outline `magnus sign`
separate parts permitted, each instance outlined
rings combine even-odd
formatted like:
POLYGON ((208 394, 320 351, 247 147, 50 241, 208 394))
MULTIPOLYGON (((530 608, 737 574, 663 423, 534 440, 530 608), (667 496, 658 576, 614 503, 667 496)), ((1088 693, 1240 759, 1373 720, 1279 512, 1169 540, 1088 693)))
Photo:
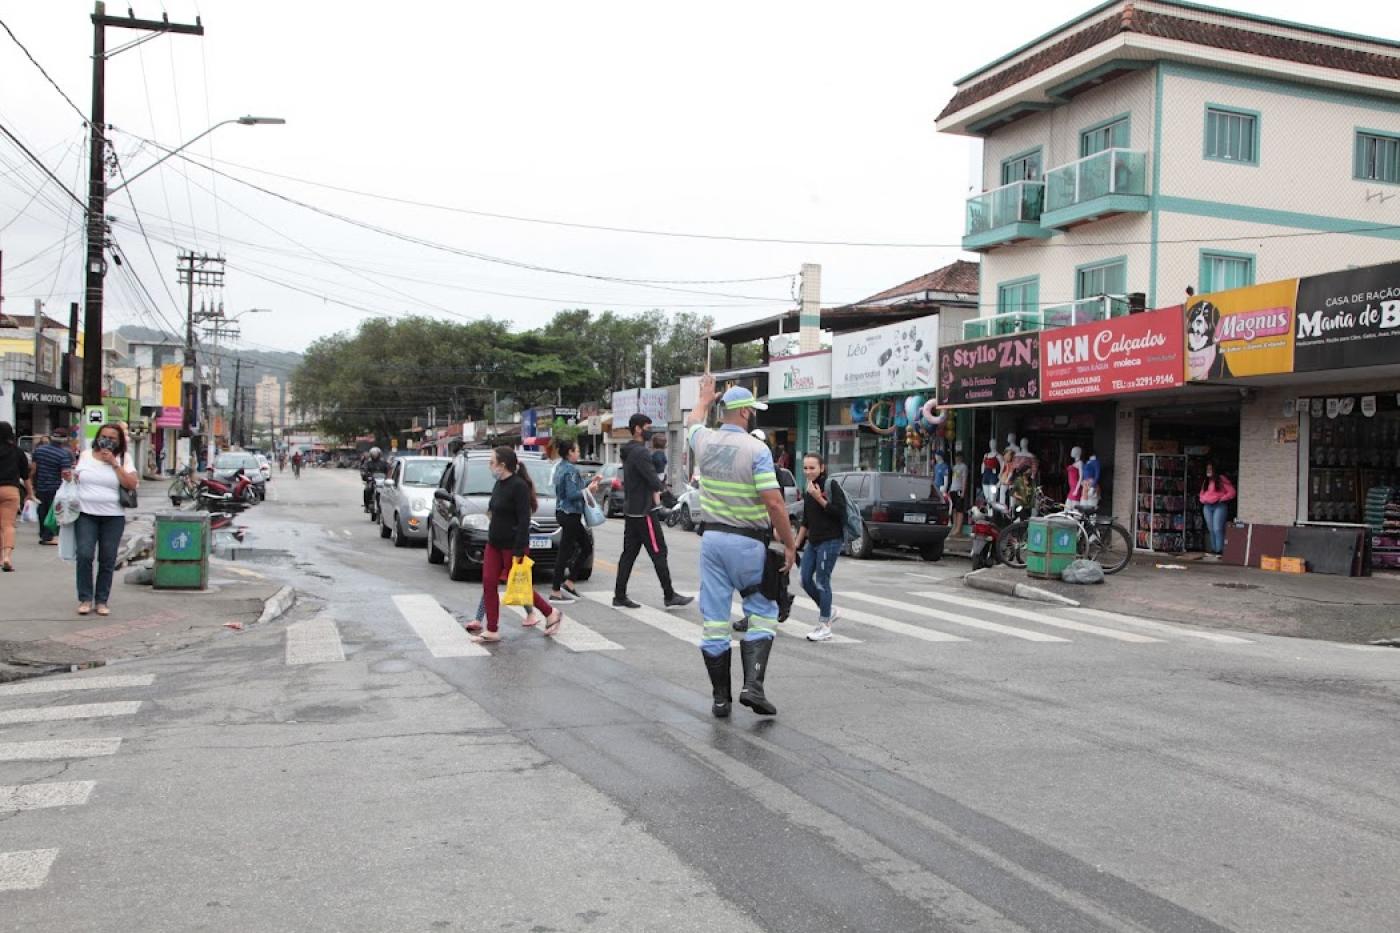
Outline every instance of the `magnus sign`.
POLYGON ((1183 384, 1183 322, 1179 307, 1048 331, 1042 334, 1042 397, 1047 401, 1061 400, 1177 387, 1183 384))

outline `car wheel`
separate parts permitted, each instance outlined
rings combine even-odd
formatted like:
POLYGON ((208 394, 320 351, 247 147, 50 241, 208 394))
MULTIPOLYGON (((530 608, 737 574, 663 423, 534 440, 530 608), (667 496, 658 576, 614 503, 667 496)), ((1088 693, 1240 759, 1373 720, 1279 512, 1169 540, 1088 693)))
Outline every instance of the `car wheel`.
POLYGON ((463 538, 460 533, 449 533, 447 558, 449 578, 454 581, 464 581, 468 579, 468 567, 463 538))
POLYGON ((431 524, 429 530, 427 550, 427 560, 429 564, 436 565, 440 565, 445 562, 445 553, 437 547, 433 540, 431 524))
POLYGON ((873 543, 867 530, 863 523, 861 535, 857 538, 852 540, 850 544, 850 553, 853 558, 862 560, 871 558, 873 555, 873 543))
POLYGON ((379 526, 379 533, 381 538, 391 538, 391 529, 380 521, 379 526))
POLYGON ((933 543, 924 545, 919 548, 920 557, 925 561, 933 562, 938 561, 942 558, 944 551, 944 542, 941 540, 933 543))
POLYGON ((402 531, 402 526, 396 513, 393 519, 393 522, 390 534, 393 545, 397 548, 405 548, 409 546, 409 541, 402 531))

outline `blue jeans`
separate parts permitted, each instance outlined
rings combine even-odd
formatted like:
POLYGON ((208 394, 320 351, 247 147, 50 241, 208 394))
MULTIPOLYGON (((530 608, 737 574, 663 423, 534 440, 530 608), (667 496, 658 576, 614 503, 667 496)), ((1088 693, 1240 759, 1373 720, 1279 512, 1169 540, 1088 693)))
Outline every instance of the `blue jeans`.
POLYGON ((1202 504, 1206 525, 1210 535, 1210 549, 1212 553, 1219 554, 1223 553, 1228 509, 1228 503, 1217 503, 1213 504, 1202 504))
POLYGON ((107 603, 110 597, 116 559, 126 520, 124 515, 114 516, 100 516, 81 513, 74 524, 77 557, 76 564, 77 593, 79 602, 107 603), (94 555, 97 561, 96 585, 94 590, 93 571, 94 555))
MULTIPOLYGON (((730 651, 731 624, 730 615, 732 598, 735 592, 759 584, 762 579, 766 548, 760 540, 710 529, 703 536, 701 546, 701 581, 699 599, 703 622, 701 649, 704 654, 716 656, 730 651)), ((749 620, 749 627, 745 635, 745 641, 773 639, 776 633, 778 607, 775 601, 756 592, 742 600, 742 607, 749 620)))
POLYGON ((804 590, 819 607, 821 620, 825 622, 830 619, 832 611, 832 597, 831 576, 843 543, 841 538, 837 538, 817 543, 808 542, 802 555, 800 568, 801 584, 804 590))

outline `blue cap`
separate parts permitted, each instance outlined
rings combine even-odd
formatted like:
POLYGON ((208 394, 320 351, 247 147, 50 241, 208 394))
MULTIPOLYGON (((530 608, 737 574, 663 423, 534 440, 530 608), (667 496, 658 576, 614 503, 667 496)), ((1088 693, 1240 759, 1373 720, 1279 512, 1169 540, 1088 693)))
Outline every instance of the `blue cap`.
POLYGON ((765 410, 769 407, 766 403, 758 401, 748 389, 740 387, 732 387, 722 394, 721 401, 727 410, 735 410, 745 408, 754 408, 758 410, 765 410))

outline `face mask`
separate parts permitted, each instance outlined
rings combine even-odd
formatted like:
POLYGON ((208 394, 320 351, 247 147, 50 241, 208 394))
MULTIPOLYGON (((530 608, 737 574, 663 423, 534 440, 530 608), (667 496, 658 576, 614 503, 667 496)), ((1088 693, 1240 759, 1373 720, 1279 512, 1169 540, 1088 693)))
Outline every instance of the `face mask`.
POLYGON ((649 443, 656 433, 650 428, 644 428, 642 431, 642 440, 649 443))

